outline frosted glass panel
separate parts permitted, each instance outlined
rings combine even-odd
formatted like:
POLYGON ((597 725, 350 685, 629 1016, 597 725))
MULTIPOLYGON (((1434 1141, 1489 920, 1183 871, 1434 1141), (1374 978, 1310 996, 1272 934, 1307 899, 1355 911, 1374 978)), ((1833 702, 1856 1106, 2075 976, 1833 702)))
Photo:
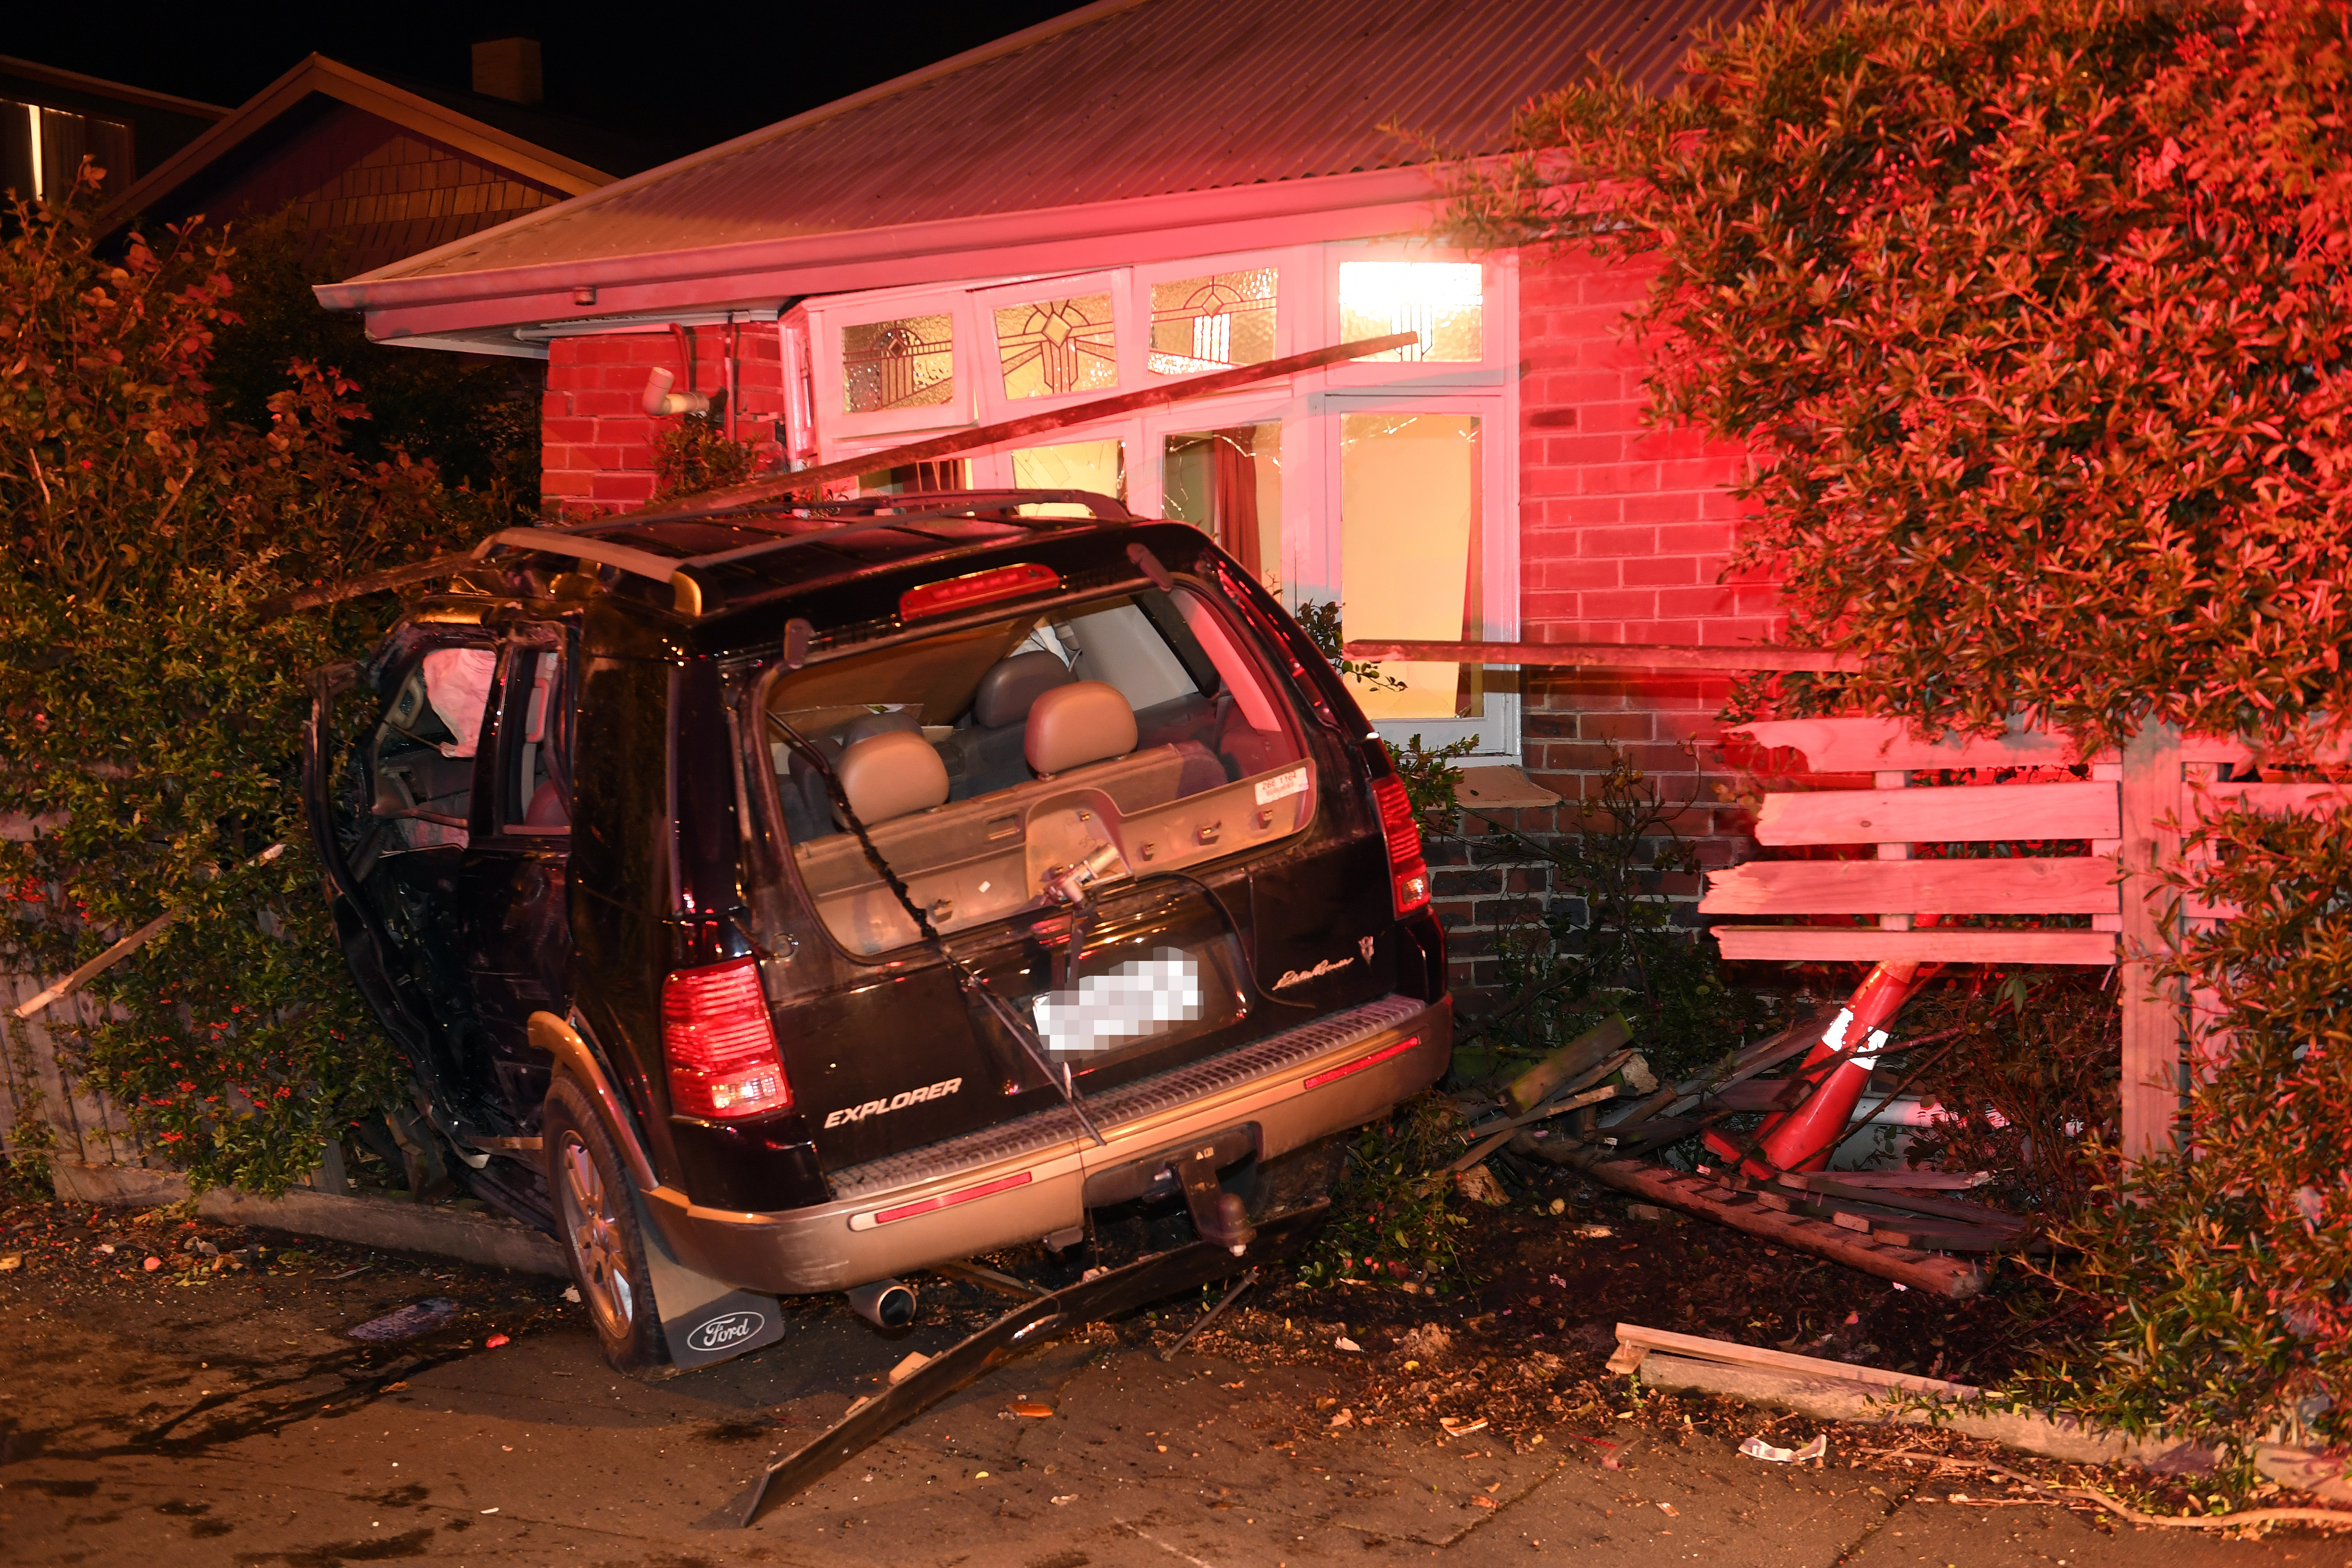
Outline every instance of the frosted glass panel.
MULTIPOLYGON (((1348 414, 1341 416, 1341 599, 1344 630, 1351 639, 1475 640, 1479 635, 1480 419, 1466 415, 1348 414)), ((1482 706, 1475 667, 1452 663, 1389 661, 1381 672, 1405 684, 1397 691, 1352 679, 1350 688, 1371 720, 1478 716, 1482 706)))
POLYGON ((1368 356, 1369 361, 1475 362, 1483 359, 1483 276, 1480 263, 1362 261, 1339 264, 1340 337, 1344 342, 1408 331, 1420 333, 1422 343, 1368 356))
POLYGON ((998 309, 994 313, 1005 395, 1013 400, 1112 388, 1118 381, 1111 297, 1107 293, 998 309))
MULTIPOLYGON (((1123 442, 1112 439, 1027 448, 1012 453, 1014 486, 1022 489, 1083 489, 1126 502, 1123 442)), ((1088 516, 1088 508, 1077 503, 1047 502, 1024 505, 1018 509, 1024 515, 1088 516)))
POLYGON ((861 414, 948 403, 954 393, 951 317, 942 313, 843 327, 842 353, 845 413, 861 414))
POLYGON ((1280 561, 1282 425, 1267 422, 1166 436, 1162 448, 1163 514, 1202 529, 1238 560, 1255 579, 1274 586, 1280 561))
POLYGON ((1151 321, 1147 368, 1163 374, 1183 374, 1267 362, 1274 357, 1277 269, 1267 268, 1156 283, 1150 287, 1151 321))

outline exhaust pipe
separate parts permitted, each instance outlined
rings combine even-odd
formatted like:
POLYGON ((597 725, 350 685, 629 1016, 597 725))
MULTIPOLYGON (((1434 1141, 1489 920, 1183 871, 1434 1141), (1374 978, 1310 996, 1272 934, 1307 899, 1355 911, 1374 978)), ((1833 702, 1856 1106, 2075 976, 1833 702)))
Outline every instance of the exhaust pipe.
POLYGON ((879 1327, 892 1329, 904 1327, 912 1322, 916 1314, 916 1297, 912 1289, 898 1279, 885 1279, 858 1287, 845 1292, 847 1301, 859 1315, 879 1327))

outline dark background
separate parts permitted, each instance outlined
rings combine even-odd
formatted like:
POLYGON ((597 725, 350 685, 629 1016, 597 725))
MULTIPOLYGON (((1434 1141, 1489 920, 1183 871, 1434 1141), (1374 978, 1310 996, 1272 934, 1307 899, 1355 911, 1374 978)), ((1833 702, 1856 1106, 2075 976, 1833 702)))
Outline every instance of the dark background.
POLYGON ((610 127, 680 154, 743 133, 1074 9, 1078 0, 992 0, 986 4, 893 4, 887 0, 757 5, 647 0, 636 6, 360 0, 205 5, 23 5, 0 28, 0 53, 155 90, 234 108, 314 50, 360 68, 456 90, 469 89, 472 42, 517 35, 541 41, 547 110, 610 127))

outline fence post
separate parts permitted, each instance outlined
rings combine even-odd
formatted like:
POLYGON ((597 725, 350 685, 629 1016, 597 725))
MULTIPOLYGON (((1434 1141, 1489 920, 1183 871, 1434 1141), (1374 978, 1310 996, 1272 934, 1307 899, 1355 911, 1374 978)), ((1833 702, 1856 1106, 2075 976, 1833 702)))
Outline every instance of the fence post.
POLYGON ((2165 957, 2179 896, 2163 887, 2159 872, 2179 863, 2183 798, 2180 735, 2173 726, 2150 723, 2123 747, 2120 805, 2121 933, 2118 944, 2117 991, 2122 1020, 2122 1141, 2126 1159, 2135 1161, 2170 1150, 2181 1108, 2183 1003, 2179 981, 2158 981, 2152 961, 2165 957))

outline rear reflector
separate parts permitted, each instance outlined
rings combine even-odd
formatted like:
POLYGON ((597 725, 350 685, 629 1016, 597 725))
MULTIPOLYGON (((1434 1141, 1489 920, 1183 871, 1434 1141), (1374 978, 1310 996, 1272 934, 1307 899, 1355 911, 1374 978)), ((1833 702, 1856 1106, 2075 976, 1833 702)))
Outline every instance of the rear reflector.
POLYGON ((1393 909, 1399 918, 1429 903, 1431 896, 1431 880, 1408 793, 1401 781, 1392 776, 1374 780, 1373 788, 1390 858, 1393 909))
POLYGON ((1383 1047, 1336 1068, 1311 1076, 1303 1082, 1302 1089, 1312 1089, 1368 1068, 1412 1050, 1421 1043, 1417 1035, 1383 1047))
POLYGON ((674 972, 665 977, 662 997, 663 1042, 673 1110, 686 1116, 730 1119, 762 1115, 789 1108, 793 1100, 777 1046, 756 959, 747 957, 720 964, 674 972))
POLYGON ((1038 563, 1018 563, 916 586, 901 595, 899 615, 902 622, 944 614, 982 604, 1060 587, 1063 581, 1055 570, 1038 563))
POLYGON ((876 1212, 872 1216, 873 1224, 879 1225, 913 1217, 988 1196, 1029 1184, 1033 1175, 1026 1171, 947 1194, 926 1198, 903 1205, 876 1212))

